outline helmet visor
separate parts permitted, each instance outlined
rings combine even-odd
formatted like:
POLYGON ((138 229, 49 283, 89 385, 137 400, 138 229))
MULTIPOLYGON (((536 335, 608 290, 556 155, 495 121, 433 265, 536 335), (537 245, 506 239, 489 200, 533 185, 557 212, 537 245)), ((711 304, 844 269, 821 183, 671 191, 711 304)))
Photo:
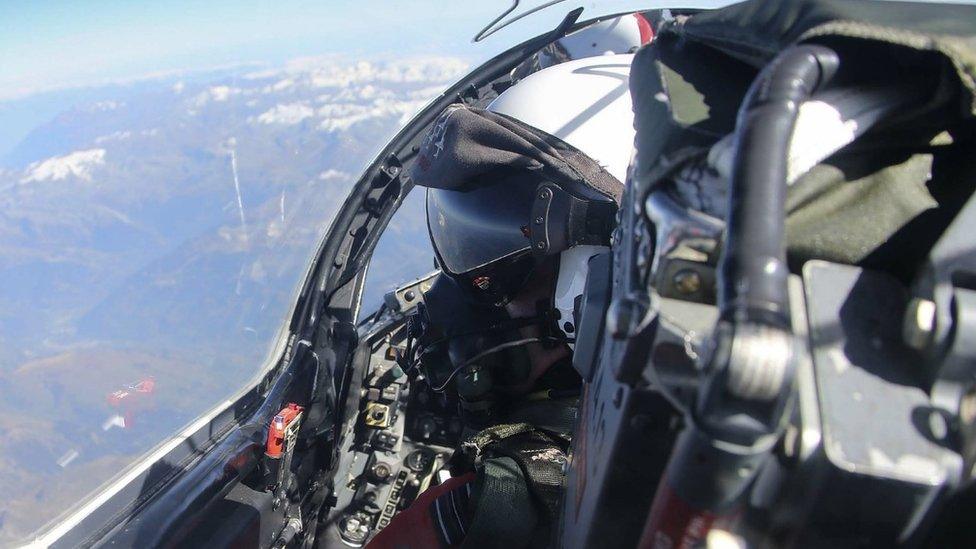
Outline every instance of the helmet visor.
POLYGON ((536 185, 526 178, 462 191, 457 190, 427 189, 427 221, 433 245, 444 269, 455 275, 464 274, 498 260, 530 249, 529 224, 536 185))

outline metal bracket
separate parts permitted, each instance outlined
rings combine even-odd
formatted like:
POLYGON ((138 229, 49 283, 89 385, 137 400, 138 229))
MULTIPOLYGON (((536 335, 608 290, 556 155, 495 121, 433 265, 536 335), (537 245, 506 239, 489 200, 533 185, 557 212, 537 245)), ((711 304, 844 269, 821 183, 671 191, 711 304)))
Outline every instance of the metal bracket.
POLYGON ((419 303, 423 302, 423 296, 432 286, 435 276, 439 274, 440 270, 435 270, 384 295, 384 303, 393 315, 398 318, 402 317, 415 309, 419 303))
POLYGON ((610 202, 590 201, 577 198, 553 183, 545 182, 537 186, 536 195, 531 211, 531 223, 528 231, 533 253, 544 256, 558 254, 573 246, 582 244, 609 245, 616 205, 610 202))
POLYGON ((974 388, 973 376, 976 371, 976 346, 972 342, 972 336, 976 331, 976 249, 972 236, 976 223, 976 197, 971 196, 929 253, 927 264, 914 284, 913 295, 917 297, 909 306, 905 329, 906 343, 920 351, 924 359, 924 374, 932 384, 931 395, 934 405, 958 415, 964 395, 974 388))
POLYGON ((543 183, 537 188, 536 197, 531 210, 531 226, 529 232, 533 253, 540 255, 553 255, 562 251, 566 247, 568 230, 565 223, 570 205, 568 195, 557 186, 547 183, 543 183))
POLYGON ((662 296, 705 303, 713 303, 715 298, 715 268, 725 225, 721 220, 680 205, 664 191, 658 189, 648 196, 644 205, 647 218, 654 225, 656 237, 653 261, 650 267, 653 278, 653 286, 662 296))

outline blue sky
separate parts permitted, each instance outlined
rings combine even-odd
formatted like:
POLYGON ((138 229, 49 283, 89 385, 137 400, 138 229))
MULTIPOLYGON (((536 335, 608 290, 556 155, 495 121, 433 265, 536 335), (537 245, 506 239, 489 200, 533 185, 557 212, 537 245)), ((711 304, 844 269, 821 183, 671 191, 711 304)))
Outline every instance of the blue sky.
MULTIPOLYGON (((431 11, 432 2, 402 2, 397 10, 388 9, 392 3, 335 1, 301 2, 229 1, 188 2, 41 1, 20 4, 4 3, 0 9, 0 99, 18 98, 37 91, 137 78, 149 75, 249 62, 274 62, 290 56, 329 52, 365 53, 404 47, 415 48, 422 37, 414 30, 431 11)), ((459 29, 479 20, 475 14, 445 13, 442 28, 437 28, 437 42, 463 32, 459 29)))
MULTIPOLYGON (((289 57, 327 53, 362 55, 390 52, 449 53, 481 60, 518 41, 552 28, 571 7, 585 6, 584 19, 602 13, 663 6, 712 7, 729 2, 721 0, 634 0, 568 1, 519 22, 480 45, 470 45, 469 36, 509 4, 511 0, 460 1, 456 0, 208 0, 204 1, 38 0, 23 2, 0 0, 0 103, 39 92, 125 81, 152 75, 250 62, 276 63, 289 57)), ((537 6, 542 0, 529 1, 524 5, 537 6)))
MULTIPOLYGON (((475 65, 514 44, 553 28, 570 8, 585 6, 584 18, 640 8, 668 6, 709 7, 725 2, 719 0, 653 1, 613 0, 567 1, 516 23, 480 44, 471 44, 471 36, 510 4, 510 0, 461 1, 451 0, 325 0, 312 1, 222 0, 193 1, 185 0, 136 2, 115 0, 38 0, 17 3, 10 0, 0 0, 0 159, 33 128, 73 105, 98 98, 98 87, 113 84, 126 84, 153 77, 173 77, 190 72, 246 64, 276 64, 298 56, 337 54, 351 58, 411 54, 446 54, 465 58, 475 65)), ((540 0, 523 2, 527 6, 539 5, 540 0)))
POLYGON ((495 50, 552 27, 567 10, 582 3, 592 13, 654 2, 569 2, 525 20, 495 36, 484 46, 472 47, 468 38, 508 4, 509 0, 474 2, 419 0, 362 0, 276 1, 236 0, 129 2, 105 0, 71 1, 40 0, 25 3, 3 2, 0 7, 0 101, 47 90, 131 79, 156 74, 249 62, 276 62, 292 56, 334 52, 355 55, 402 51, 417 51, 470 55, 495 50))

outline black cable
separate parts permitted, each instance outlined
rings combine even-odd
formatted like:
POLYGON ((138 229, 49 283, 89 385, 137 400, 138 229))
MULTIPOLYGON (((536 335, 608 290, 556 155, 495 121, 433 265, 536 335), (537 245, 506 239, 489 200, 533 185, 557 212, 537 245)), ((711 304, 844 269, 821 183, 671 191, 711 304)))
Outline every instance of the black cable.
POLYGON ((453 333, 437 339, 429 343, 424 346, 425 352, 432 349, 436 346, 449 341, 462 337, 487 334, 494 332, 521 328, 537 324, 544 324, 552 319, 551 313, 529 317, 504 320, 496 323, 484 328, 453 333))
POLYGON ((526 345, 530 343, 540 342, 556 338, 540 337, 532 337, 503 343, 490 348, 465 361, 453 370, 442 384, 436 388, 431 389, 435 392, 443 392, 460 371, 486 356, 511 348, 526 345))
POLYGON ((474 335, 479 335, 499 331, 518 329, 534 325, 550 322, 553 318, 551 311, 540 314, 534 316, 501 320, 484 328, 451 334, 431 343, 430 346, 459 337, 474 335))

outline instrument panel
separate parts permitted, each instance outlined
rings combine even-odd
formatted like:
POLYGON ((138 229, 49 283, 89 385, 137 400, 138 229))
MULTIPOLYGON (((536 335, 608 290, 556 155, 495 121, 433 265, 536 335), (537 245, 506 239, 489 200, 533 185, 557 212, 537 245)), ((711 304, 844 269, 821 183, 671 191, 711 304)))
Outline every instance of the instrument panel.
POLYGON ((363 546, 378 532, 388 525, 396 514, 407 507, 427 488, 449 478, 450 463, 464 431, 456 395, 434 392, 423 378, 402 370, 396 359, 398 353, 404 353, 405 323, 399 320, 386 329, 368 336, 364 343, 367 363, 358 396, 358 414, 355 421, 348 422, 341 439, 338 468, 334 478, 333 498, 326 528, 318 534, 327 547, 342 544, 355 547, 363 546))

